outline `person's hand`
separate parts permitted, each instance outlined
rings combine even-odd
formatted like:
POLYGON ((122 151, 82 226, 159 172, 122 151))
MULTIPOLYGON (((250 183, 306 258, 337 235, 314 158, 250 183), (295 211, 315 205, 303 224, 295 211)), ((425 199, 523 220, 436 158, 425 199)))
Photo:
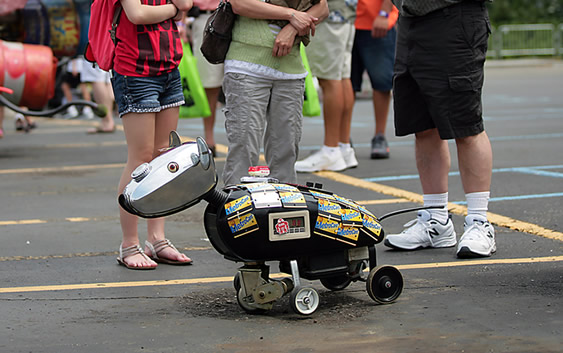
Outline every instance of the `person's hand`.
POLYGON ((298 35, 303 36, 301 35, 306 35, 310 33, 314 36, 315 30, 315 23, 319 19, 313 16, 312 16, 307 13, 298 11, 293 11, 291 15, 290 24, 298 31, 298 35))
POLYGON ((280 31, 276 37, 274 44, 272 55, 275 57, 281 57, 287 55, 291 52, 297 33, 297 30, 291 25, 286 25, 280 31))
POLYGON ((387 34, 388 30, 388 19, 385 17, 381 16, 377 16, 374 20, 372 26, 371 34, 373 38, 381 38, 385 36, 387 34))

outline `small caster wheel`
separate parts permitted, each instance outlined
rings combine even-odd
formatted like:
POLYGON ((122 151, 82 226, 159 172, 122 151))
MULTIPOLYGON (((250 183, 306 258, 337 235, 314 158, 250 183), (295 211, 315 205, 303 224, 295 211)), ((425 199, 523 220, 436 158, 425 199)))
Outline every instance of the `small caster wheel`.
POLYGON ((399 270, 395 267, 385 265, 387 266, 380 266, 375 268, 370 271, 366 284, 368 294, 375 302, 382 304, 388 304, 396 300, 402 292, 403 284, 403 278, 399 270))
POLYGON ((241 287, 240 274, 240 272, 237 272, 235 276, 234 275, 233 284, 234 288, 236 291, 238 293, 241 287))
POLYGON ((321 279, 320 281, 323 286, 328 289, 334 291, 342 290, 349 286, 352 281, 347 275, 337 275, 339 276, 335 276, 321 279))
POLYGON ((313 313, 318 308, 319 302, 319 296, 316 290, 312 288, 296 287, 291 294, 290 303, 293 310, 295 312, 302 315, 309 315, 313 313))
POLYGON ((246 312, 250 314, 260 314, 265 312, 266 310, 261 308, 257 308, 253 306, 253 304, 247 301, 247 296, 246 298, 244 294, 242 288, 240 288, 237 293, 237 301, 240 307, 246 312))

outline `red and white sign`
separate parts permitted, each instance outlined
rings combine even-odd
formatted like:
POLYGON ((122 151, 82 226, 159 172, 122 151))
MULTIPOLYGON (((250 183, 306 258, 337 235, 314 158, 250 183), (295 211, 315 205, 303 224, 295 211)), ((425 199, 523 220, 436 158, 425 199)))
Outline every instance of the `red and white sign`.
POLYGON ((252 166, 248 168, 248 174, 249 176, 260 177, 266 177, 270 175, 270 171, 269 167, 265 166, 252 166))

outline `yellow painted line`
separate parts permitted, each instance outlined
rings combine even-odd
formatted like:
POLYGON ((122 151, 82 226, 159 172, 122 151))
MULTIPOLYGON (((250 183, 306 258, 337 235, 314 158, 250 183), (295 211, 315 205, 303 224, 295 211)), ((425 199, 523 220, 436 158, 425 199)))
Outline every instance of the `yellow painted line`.
MULTIPOLYGON (((411 202, 423 204, 423 200, 422 195, 397 188, 367 181, 339 173, 326 171, 313 173, 319 176, 339 182, 383 194, 405 199, 411 202)), ((563 241, 563 233, 545 228, 538 225, 527 222, 521 221, 494 213, 488 212, 488 218, 491 223, 502 227, 520 232, 523 232, 555 240, 563 241)), ((452 203, 448 203, 448 208, 453 214, 464 215, 467 213, 467 207, 452 203)))
POLYGON ((411 201, 404 199, 397 198, 396 199, 392 199, 372 200, 368 200, 354 201, 358 204, 363 205, 370 205, 385 204, 404 203, 411 202, 411 201))
POLYGON ((0 226, 5 225, 23 225, 40 224, 47 223, 47 221, 46 220, 34 219, 30 219, 28 220, 8 221, 0 221, 0 226))
POLYGON ((123 168, 125 165, 125 163, 116 163, 112 164, 85 165, 75 166, 50 167, 38 168, 28 168, 12 169, 8 169, 0 170, 0 174, 10 174, 33 173, 44 173, 53 172, 76 171, 93 170, 100 169, 123 168))
MULTIPOLYGON (((0 262, 13 261, 23 261, 55 259, 71 258, 84 257, 107 256, 114 256, 118 255, 118 251, 108 251, 104 252, 96 252, 76 253, 57 255, 28 256, 18 256, 4 257, 0 257, 0 262)), ((176 247, 181 251, 193 251, 212 250, 212 247, 180 247, 176 247)))
POLYGON ((399 270, 422 269, 434 268, 455 267, 485 265, 514 264, 538 263, 553 262, 558 262, 563 261, 563 256, 550 256, 546 257, 517 258, 501 259, 484 259, 460 261, 436 263, 417 264, 401 265, 396 266, 399 270))
MULTIPOLYGON (((10 287, 0 288, 0 294, 5 293, 14 293, 71 290, 84 289, 117 288, 123 288, 147 286, 160 286, 175 285, 198 284, 228 282, 233 281, 233 276, 225 276, 223 277, 202 278, 167 280, 139 281, 123 282, 90 283, 78 284, 54 285, 36 286, 10 287)), ((427 269, 450 267, 485 265, 516 264, 535 263, 558 262, 563 261, 563 256, 552 256, 548 257, 526 258, 502 259, 493 259, 466 261, 462 261, 435 263, 428 263, 404 265, 395 266, 400 270, 427 269)), ((270 276, 272 278, 288 277, 288 274, 277 273, 270 276)))

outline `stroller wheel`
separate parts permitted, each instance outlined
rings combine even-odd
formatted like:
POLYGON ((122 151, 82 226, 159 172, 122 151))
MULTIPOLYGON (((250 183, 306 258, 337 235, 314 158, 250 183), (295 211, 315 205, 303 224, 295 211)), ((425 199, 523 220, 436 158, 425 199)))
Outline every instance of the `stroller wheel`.
POLYGON ((252 295, 245 296, 243 292, 244 292, 244 288, 240 288, 237 293, 237 301, 240 307, 245 311, 250 314, 258 314, 263 313, 267 310, 260 308, 258 308, 254 306, 254 302, 252 298, 252 295))
POLYGON ((234 275, 233 284, 234 288, 236 291, 238 293, 241 287, 240 276, 240 272, 237 272, 235 276, 234 275))
POLYGON ((384 266, 377 267, 371 270, 366 283, 367 291, 371 298, 378 303, 383 304, 387 304, 396 300, 402 292, 403 284, 403 278, 399 270, 395 267, 386 265, 384 266))
POLYGON ((319 296, 316 290, 312 288, 300 287, 296 287, 291 294, 290 303, 293 310, 297 313, 303 315, 309 315, 313 313, 318 308, 319 302, 319 296))

